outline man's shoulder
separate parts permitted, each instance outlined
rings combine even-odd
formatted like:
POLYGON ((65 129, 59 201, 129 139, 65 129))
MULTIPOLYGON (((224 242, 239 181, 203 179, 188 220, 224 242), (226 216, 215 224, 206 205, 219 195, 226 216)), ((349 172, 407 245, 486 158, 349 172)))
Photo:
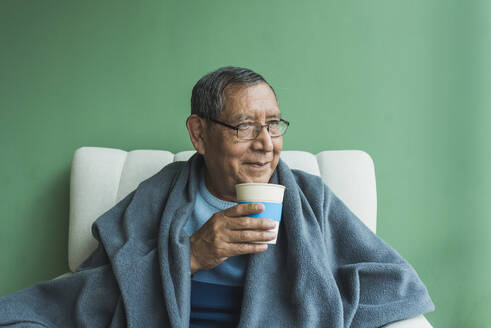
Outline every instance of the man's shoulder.
POLYGON ((305 196, 305 200, 312 205, 313 204, 323 204, 325 197, 328 197, 325 192, 329 193, 329 189, 323 181, 321 177, 313 174, 308 173, 302 170, 296 169, 291 169, 291 171, 299 190, 298 191, 305 196))
POLYGON ((291 169, 291 171, 297 183, 302 190, 305 188, 308 190, 312 189, 316 189, 324 186, 324 183, 321 177, 304 171, 299 169, 291 169))
POLYGON ((310 181, 318 180, 322 180, 320 176, 309 173, 300 169, 291 169, 292 172, 296 178, 296 179, 300 179, 310 181))
POLYGON ((183 169, 187 162, 183 161, 175 161, 177 162, 172 162, 168 164, 161 168, 158 172, 144 180, 140 183, 139 188, 147 188, 152 186, 155 187, 162 187, 170 184, 176 175, 183 169))

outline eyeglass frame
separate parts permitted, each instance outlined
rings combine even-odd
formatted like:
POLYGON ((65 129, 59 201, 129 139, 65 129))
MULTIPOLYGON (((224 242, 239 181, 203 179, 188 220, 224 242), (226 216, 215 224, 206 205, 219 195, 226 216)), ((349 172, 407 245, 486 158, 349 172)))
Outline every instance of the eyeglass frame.
MULTIPOLYGON (((243 123, 236 125, 238 126, 233 126, 223 122, 217 120, 212 118, 207 118, 208 120, 234 130, 237 131, 237 138, 240 140, 256 140, 259 135, 259 134, 263 127, 267 127, 268 134, 269 133, 270 125, 271 124, 264 124, 266 125, 258 124, 253 124, 257 126, 260 125, 261 127, 258 131, 256 128, 256 136, 252 139, 239 139, 238 136, 239 126, 245 124, 249 124, 247 123, 243 123)), ((271 138, 274 138, 279 137, 285 134, 289 126, 290 122, 281 118, 278 120, 286 124, 286 128, 284 132, 281 134, 277 136, 271 136, 271 138)))

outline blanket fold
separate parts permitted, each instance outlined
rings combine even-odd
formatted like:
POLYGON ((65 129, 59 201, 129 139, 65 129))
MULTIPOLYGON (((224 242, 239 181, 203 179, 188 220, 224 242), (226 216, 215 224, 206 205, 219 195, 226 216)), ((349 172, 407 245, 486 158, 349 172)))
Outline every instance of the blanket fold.
MULTIPOLYGON (((250 256, 246 274, 239 327, 376 327, 431 311, 435 309, 426 289, 413 268, 394 250, 369 230, 319 178, 297 170, 290 170, 281 159, 270 181, 286 186, 283 206, 283 214, 276 245, 269 245, 268 251, 250 256)), ((99 247, 71 276, 37 284, 31 287, 0 298, 0 327, 189 327, 191 282, 190 277, 190 252, 189 237, 183 229, 192 212, 204 161, 201 155, 195 154, 189 161, 172 163, 139 185, 137 189, 96 220, 92 229, 94 237, 99 241, 99 247)))

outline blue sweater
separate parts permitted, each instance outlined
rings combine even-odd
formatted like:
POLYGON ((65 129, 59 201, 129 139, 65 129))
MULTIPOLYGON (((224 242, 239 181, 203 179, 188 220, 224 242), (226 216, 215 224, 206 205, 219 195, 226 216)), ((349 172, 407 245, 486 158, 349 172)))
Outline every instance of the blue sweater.
MULTIPOLYGON (((241 255, 229 258, 216 267, 210 270, 202 270, 198 271, 192 276, 191 287, 191 304, 190 327, 236 327, 239 321, 242 296, 242 289, 247 261, 247 255, 241 255)), ((236 203, 224 201, 217 198, 210 193, 206 186, 203 171, 202 171, 200 184, 196 198, 192 215, 184 227, 185 232, 190 236, 195 232, 215 213, 236 205, 236 203)))

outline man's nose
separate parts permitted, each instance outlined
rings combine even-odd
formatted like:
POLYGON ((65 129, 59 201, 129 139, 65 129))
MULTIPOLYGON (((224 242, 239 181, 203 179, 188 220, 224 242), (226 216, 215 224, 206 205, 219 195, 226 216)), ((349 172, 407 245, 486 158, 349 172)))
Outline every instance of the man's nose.
POLYGON ((263 151, 268 151, 268 152, 273 150, 273 144, 272 139, 268 130, 267 126, 263 126, 259 132, 259 133, 254 142, 256 149, 260 149, 263 151))

